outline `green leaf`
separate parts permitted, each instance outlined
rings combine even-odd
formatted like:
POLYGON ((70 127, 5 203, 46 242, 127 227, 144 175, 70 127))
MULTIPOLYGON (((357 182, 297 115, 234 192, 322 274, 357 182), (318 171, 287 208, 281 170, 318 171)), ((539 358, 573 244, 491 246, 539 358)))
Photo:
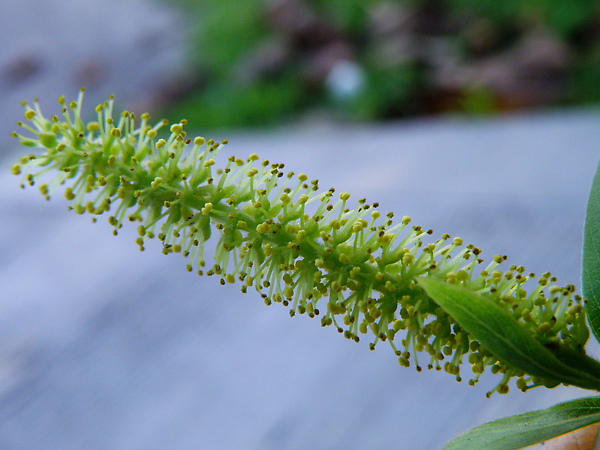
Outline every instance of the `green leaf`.
POLYGON ((461 286, 452 284, 433 278, 419 278, 418 282, 430 297, 450 315, 464 329, 500 360, 533 376, 537 376, 547 380, 573 385, 587 389, 600 390, 600 380, 586 370, 582 370, 574 367, 591 367, 585 363, 590 357, 571 355, 571 360, 582 358, 582 364, 568 365, 562 362, 548 349, 535 339, 527 329, 520 325, 518 321, 493 301, 461 286))
POLYGON ((600 397, 588 397, 557 404, 547 409, 527 413, 504 418, 481 425, 462 434, 447 444, 442 450, 467 450, 471 449, 502 450, 511 450, 526 447, 578 429, 585 426, 600 422, 600 397))
POLYGON ((600 165, 593 181, 588 203, 584 229, 583 246, 582 279, 583 295, 588 300, 586 311, 591 328, 597 340, 600 340, 600 165))

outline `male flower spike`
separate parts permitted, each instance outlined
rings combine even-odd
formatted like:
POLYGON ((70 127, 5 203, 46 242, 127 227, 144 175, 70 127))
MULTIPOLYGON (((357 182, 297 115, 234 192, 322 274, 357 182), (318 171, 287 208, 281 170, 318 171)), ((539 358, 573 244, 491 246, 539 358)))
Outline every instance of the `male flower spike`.
POLYGON ((254 287, 269 306, 273 301, 289 308, 291 317, 298 313, 320 318, 323 326, 332 325, 347 338, 356 341, 370 334, 372 350, 380 340, 390 344, 401 366, 444 370, 461 380, 461 363, 469 363, 472 374, 469 384, 474 384, 487 367, 502 377, 493 391, 506 394, 511 377, 522 391, 538 385, 555 386, 558 381, 529 375, 496 357, 435 302, 417 282, 417 277, 430 277, 460 286, 491 299, 516 319, 541 344, 571 354, 583 355, 588 334, 581 296, 574 295, 574 286, 558 287, 550 272, 538 277, 515 265, 502 272, 497 268, 507 257, 497 256, 481 270, 480 250, 446 234, 435 240, 429 236, 434 232, 410 225, 411 219, 403 216, 397 224, 392 223, 393 214, 382 215, 375 205, 361 199, 351 208, 348 192, 320 191, 318 182, 301 173, 284 172, 284 165, 261 160, 254 153, 245 159, 229 157, 221 169, 216 163, 219 150, 226 144, 198 137, 189 140, 184 129, 185 121, 170 126, 170 136, 158 139, 158 130, 167 125, 164 121, 152 126, 146 113, 138 120, 128 111, 113 119, 113 98, 96 107, 97 120, 86 123, 80 118, 83 89, 77 100, 67 104, 61 96, 62 116, 44 117, 36 101, 25 109, 26 123, 18 124, 32 135, 13 134, 23 145, 40 148, 43 153, 24 157, 11 170, 16 175, 26 172, 24 186, 37 184, 47 200, 61 186, 73 212, 97 216, 106 214, 115 232, 127 222, 138 223, 138 245, 143 251, 145 240, 158 237, 165 253, 180 253, 188 259, 187 270, 220 278, 221 284, 238 282, 243 292, 254 287), (212 236, 219 237, 212 263, 205 264, 205 242, 212 236), (534 287, 528 294, 522 286, 530 279, 534 287), (41 184, 49 173, 54 178, 41 184))

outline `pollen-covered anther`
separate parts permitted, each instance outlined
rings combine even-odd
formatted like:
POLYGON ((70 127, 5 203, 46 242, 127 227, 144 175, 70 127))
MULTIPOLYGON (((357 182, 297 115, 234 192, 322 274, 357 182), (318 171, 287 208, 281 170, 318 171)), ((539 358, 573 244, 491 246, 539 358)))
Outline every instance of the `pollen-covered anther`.
POLYGON ((65 194, 64 194, 66 199, 70 201, 74 199, 75 198, 75 194, 73 193, 72 188, 68 187, 65 190, 65 194))
POLYGON ((350 263, 350 258, 348 255, 341 253, 338 258, 341 263, 345 265, 350 263))
POLYGON ((363 220, 358 220, 360 221, 355 222, 353 226, 352 225, 352 230, 356 233, 360 232, 368 226, 367 222, 363 220))
POLYGON ((256 231, 259 233, 268 233, 271 231, 271 227, 269 223, 268 222, 264 222, 258 225, 257 224, 256 231))
POLYGON ((170 132, 176 135, 178 135, 182 133, 183 132, 183 128, 182 124, 173 124, 170 128, 170 132))

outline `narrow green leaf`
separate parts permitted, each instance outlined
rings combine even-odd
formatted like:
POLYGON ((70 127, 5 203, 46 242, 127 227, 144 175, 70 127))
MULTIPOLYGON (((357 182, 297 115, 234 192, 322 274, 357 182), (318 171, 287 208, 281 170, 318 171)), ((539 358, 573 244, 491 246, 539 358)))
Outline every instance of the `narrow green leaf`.
POLYGON ((588 301, 586 310, 591 329, 596 337, 600 342, 600 165, 593 181, 588 203, 584 229, 583 243, 582 280, 583 295, 588 301))
MULTIPOLYGON (((548 380, 572 385, 588 389, 600 390, 600 380, 590 373, 579 370, 562 362, 531 335, 529 331, 519 324, 517 320, 493 301, 463 287, 432 278, 421 278, 417 280, 430 297, 458 322, 462 327, 500 360, 529 374, 548 380)), ((570 358, 579 358, 574 355, 570 358)))
POLYGON ((442 450, 514 450, 529 446, 575 430, 585 426, 600 422, 600 397, 588 397, 558 404, 546 409, 504 418, 481 425, 462 434, 447 444, 442 450))

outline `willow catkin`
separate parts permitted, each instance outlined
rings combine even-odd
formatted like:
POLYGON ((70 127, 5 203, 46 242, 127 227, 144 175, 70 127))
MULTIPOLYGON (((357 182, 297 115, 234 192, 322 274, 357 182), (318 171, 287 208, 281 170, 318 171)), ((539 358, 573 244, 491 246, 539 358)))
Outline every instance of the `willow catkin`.
POLYGON ((317 180, 310 181, 307 175, 284 171, 284 165, 259 159, 255 153, 244 159, 231 156, 218 165, 218 151, 228 142, 186 137, 185 121, 172 125, 168 137, 158 138, 158 130, 168 124, 164 121, 152 126, 146 113, 138 121, 133 113, 124 112, 114 119, 112 98, 96 108, 97 120, 86 123, 81 119, 82 92, 78 100, 67 104, 61 97, 62 117, 44 117, 36 101, 25 109, 26 123, 18 123, 30 136, 13 133, 23 145, 41 148, 43 153, 24 157, 11 168, 14 174, 26 173, 23 186, 39 183, 39 191, 48 199, 61 185, 72 210, 79 214, 106 215, 115 232, 129 221, 137 225, 137 243, 142 251, 146 240, 156 238, 162 243, 164 253, 179 253, 187 258, 187 270, 219 278, 221 284, 239 283, 243 292, 255 288, 268 306, 275 301, 289 308, 290 315, 301 314, 320 318, 322 326, 333 326, 348 339, 356 341, 370 335, 372 349, 381 341, 388 341, 402 366, 443 370, 461 380, 461 364, 470 365, 470 384, 474 384, 487 367, 502 378, 492 391, 506 393, 510 379, 516 377, 516 386, 523 391, 538 385, 554 386, 557 382, 532 377, 498 360, 433 301, 416 282, 416 277, 429 276, 460 285, 491 299, 515 317, 541 344, 582 355, 588 334, 581 296, 576 295, 574 286, 559 287, 550 272, 537 277, 520 266, 511 266, 501 272, 498 267, 507 257, 497 255, 484 268, 479 249, 447 234, 435 239, 432 231, 411 225, 410 217, 403 217, 394 225, 392 213, 384 214, 363 198, 351 204, 349 192, 322 191, 317 180), (215 254, 206 255, 205 244, 212 237, 217 240, 215 254))

